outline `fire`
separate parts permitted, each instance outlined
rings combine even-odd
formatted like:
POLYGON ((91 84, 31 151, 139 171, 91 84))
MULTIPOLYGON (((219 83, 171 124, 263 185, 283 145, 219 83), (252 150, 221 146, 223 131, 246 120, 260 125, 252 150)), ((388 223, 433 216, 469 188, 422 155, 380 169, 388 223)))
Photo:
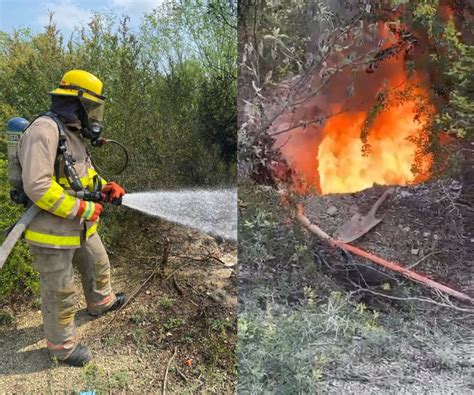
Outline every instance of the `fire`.
POLYGON ((431 157, 426 155, 421 161, 421 168, 416 175, 411 171, 419 150, 415 142, 410 141, 411 137, 420 138, 424 134, 422 121, 414 120, 415 102, 406 102, 399 106, 394 106, 379 114, 371 127, 367 142, 370 149, 368 156, 363 154, 363 143, 360 137, 361 130, 367 117, 367 112, 359 112, 345 113, 329 119, 325 124, 323 130, 323 138, 318 148, 318 170, 320 181, 320 189, 322 193, 348 193, 372 187, 374 183, 381 185, 405 185, 415 182, 420 182, 427 178, 431 157))
MULTIPOLYGON (((290 135, 279 136, 277 143, 282 146, 281 152, 292 168, 310 185, 314 186, 317 192, 324 194, 333 193, 351 193, 371 187, 375 184, 384 185, 405 185, 422 182, 428 178, 432 159, 430 155, 421 153, 420 144, 428 138, 424 129, 425 124, 433 106, 427 104, 423 117, 416 113, 419 104, 415 97, 422 98, 429 104, 429 93, 423 86, 423 76, 414 74, 408 77, 402 55, 386 59, 371 74, 360 71, 354 82, 354 96, 347 100, 347 88, 351 78, 350 73, 342 74, 323 92, 303 109, 293 115, 293 123, 332 114, 339 114, 327 118, 322 125, 311 124, 294 130, 290 135), (391 101, 389 97, 387 106, 377 114, 370 126, 367 142, 368 152, 364 153, 364 144, 361 138, 361 132, 378 94, 383 91, 397 92, 407 88, 409 85, 413 94, 398 102, 391 101), (412 170, 416 162, 416 174, 412 170)), ((288 126, 290 116, 280 118, 281 126, 288 126)), ((387 30, 383 23, 382 30, 387 30)))

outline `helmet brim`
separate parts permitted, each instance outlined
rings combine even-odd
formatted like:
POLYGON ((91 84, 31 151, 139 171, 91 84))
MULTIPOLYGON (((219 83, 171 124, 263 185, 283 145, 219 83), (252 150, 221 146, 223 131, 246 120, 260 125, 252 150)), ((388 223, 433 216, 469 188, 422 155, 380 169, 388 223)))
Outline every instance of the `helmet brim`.
MULTIPOLYGON (((70 89, 58 88, 48 93, 52 95, 65 96, 72 96, 79 97, 78 91, 74 89, 70 89)), ((99 104, 103 104, 105 102, 104 101, 87 93, 88 92, 83 92, 83 97, 91 101, 99 104)))

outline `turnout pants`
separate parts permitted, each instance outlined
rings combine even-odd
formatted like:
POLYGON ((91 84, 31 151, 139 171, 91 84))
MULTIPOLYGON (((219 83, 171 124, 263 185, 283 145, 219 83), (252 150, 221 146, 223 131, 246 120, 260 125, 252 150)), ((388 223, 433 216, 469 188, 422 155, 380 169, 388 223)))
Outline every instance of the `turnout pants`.
POLYGON ((86 240, 83 234, 81 238, 81 247, 77 249, 53 249, 30 245, 30 251, 35 258, 34 267, 40 274, 41 300, 41 309, 47 346, 50 352, 59 359, 64 359, 68 357, 78 343, 74 321, 76 310, 76 288, 74 282, 74 266, 76 266, 81 276, 82 286, 86 299, 88 311, 95 316, 107 311, 117 299, 112 291, 110 280, 110 265, 107 253, 97 232, 86 240))

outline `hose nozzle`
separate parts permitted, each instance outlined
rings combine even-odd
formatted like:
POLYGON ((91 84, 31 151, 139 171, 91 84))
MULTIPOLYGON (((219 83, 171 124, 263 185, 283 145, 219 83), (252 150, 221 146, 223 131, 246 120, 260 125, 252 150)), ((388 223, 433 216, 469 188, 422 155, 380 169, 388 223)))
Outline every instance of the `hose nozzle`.
POLYGON ((100 203, 110 203, 114 205, 121 205, 122 203, 122 197, 110 200, 110 195, 111 194, 98 191, 97 192, 93 192, 85 190, 81 191, 74 192, 74 196, 82 200, 95 202, 100 203))

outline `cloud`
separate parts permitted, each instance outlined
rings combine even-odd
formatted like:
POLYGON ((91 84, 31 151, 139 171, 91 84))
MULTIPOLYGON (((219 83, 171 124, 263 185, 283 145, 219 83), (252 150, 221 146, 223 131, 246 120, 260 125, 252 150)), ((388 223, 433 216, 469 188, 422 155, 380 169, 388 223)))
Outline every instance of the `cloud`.
POLYGON ((41 6, 42 12, 36 18, 36 22, 41 26, 47 25, 49 20, 48 11, 54 12, 54 20, 59 30, 66 36, 67 36, 77 27, 88 23, 95 12, 109 11, 113 10, 116 15, 124 14, 131 17, 131 26, 136 26, 143 16, 145 12, 150 12, 164 2, 161 0, 109 0, 105 1, 91 0, 48 0, 45 4, 41 6))
POLYGON ((65 33, 71 32, 75 27, 88 22, 92 15, 93 14, 91 10, 86 10, 80 7, 70 0, 58 0, 54 1, 48 2, 43 6, 44 14, 37 16, 37 22, 44 26, 47 25, 49 19, 48 10, 54 13, 53 17, 58 29, 65 33))
POLYGON ((110 6, 118 8, 118 10, 130 16, 137 17, 142 17, 145 12, 150 12, 157 7, 163 3, 163 0, 110 0, 110 6))

